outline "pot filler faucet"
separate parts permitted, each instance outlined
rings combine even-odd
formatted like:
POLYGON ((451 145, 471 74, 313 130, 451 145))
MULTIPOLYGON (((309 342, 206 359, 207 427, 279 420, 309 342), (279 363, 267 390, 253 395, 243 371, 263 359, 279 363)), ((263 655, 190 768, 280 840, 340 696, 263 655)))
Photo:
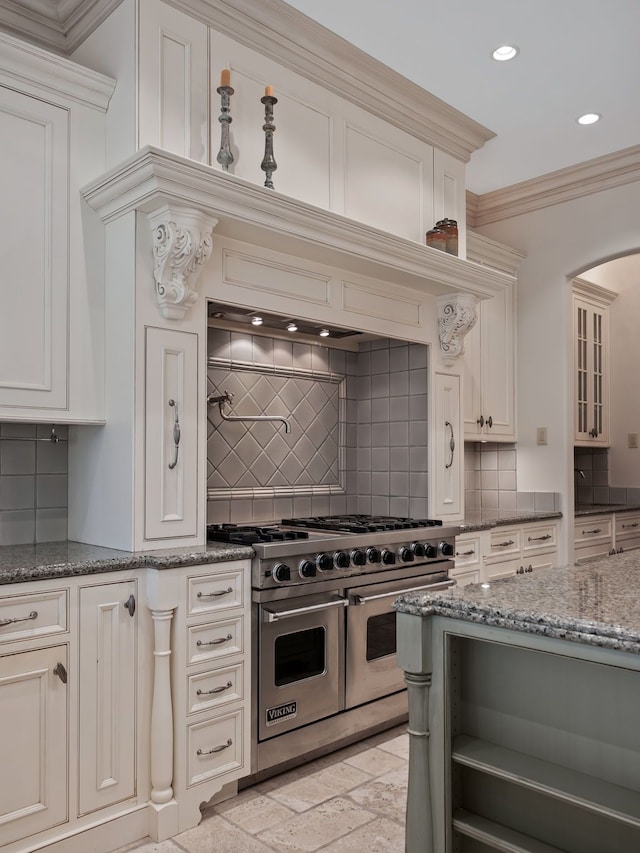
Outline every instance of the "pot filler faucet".
POLYGON ((233 394, 225 391, 222 395, 216 395, 212 394, 207 397, 207 405, 218 404, 221 417, 227 421, 241 421, 245 422, 274 421, 283 422, 285 429, 285 433, 291 433, 290 421, 284 417, 272 415, 261 415, 247 416, 227 415, 224 410, 225 404, 231 404, 233 398, 233 394))

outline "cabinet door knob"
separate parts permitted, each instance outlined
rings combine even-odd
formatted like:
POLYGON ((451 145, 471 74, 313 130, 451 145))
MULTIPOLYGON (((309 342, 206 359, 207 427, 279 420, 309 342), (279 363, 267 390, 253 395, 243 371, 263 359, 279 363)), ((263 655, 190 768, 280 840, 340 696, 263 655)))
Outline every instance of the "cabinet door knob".
POLYGON ((65 666, 59 661, 54 668, 53 673, 58 676, 63 684, 67 684, 67 672, 65 666))
POLYGON ((124 608, 128 610, 130 616, 133 617, 135 613, 136 605, 135 598, 132 593, 127 600, 127 601, 123 603, 124 608))
POLYGON ((482 414, 476 421, 478 425, 482 428, 483 427, 485 422, 484 417, 482 414))
POLYGON ((492 429, 493 423, 492 416, 489 416, 486 422, 490 429, 491 427, 492 429))

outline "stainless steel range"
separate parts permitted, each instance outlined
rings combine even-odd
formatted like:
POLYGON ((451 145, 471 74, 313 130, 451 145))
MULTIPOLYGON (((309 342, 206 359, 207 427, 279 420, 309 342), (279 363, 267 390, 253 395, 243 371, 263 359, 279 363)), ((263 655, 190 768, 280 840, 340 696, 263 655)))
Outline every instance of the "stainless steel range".
POLYGON ((365 734, 407 719, 407 703, 403 675, 396 663, 395 613, 391 604, 402 592, 453 585, 447 574, 453 563, 455 528, 444 528, 436 521, 374 516, 351 515, 343 516, 284 519, 280 523, 261 526, 209 525, 207 538, 252 545, 256 555, 252 563, 253 681, 254 697, 252 781, 365 734))

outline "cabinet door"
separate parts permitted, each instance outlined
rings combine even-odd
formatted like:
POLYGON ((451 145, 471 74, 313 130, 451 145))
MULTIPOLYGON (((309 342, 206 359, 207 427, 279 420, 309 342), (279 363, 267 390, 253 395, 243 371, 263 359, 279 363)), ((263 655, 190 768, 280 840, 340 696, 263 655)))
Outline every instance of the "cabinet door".
POLYGON ((513 308, 513 292, 510 286, 479 305, 480 313, 481 333, 482 413, 485 422, 484 431, 487 438, 501 440, 515 440, 515 402, 514 379, 515 343, 513 308))
POLYGON ((80 657, 79 770, 79 813, 84 814, 134 796, 135 792, 136 658, 136 584, 132 580, 80 589, 80 657))
POLYGON ((432 503, 431 510, 437 517, 459 515, 462 510, 462 479, 464 474, 462 461, 463 445, 461 439, 461 418, 460 377, 436 372, 434 385, 435 395, 435 420, 434 429, 435 459, 435 498, 432 503))
POLYGON ((146 328, 145 460, 145 539, 178 538, 196 535, 198 498, 197 409, 198 367, 196 334, 156 328, 146 328))
POLYGON ((477 440, 483 435, 484 430, 480 423, 482 412, 482 396, 481 389, 482 375, 481 371, 482 367, 481 354, 482 350, 481 333, 481 314, 482 306, 481 303, 477 306, 478 318, 474 326, 464 339, 463 376, 463 401, 464 423, 464 435, 466 440, 477 440))
POLYGON ((68 207, 68 148, 69 118, 67 110, 41 100, 0 86, 0 137, 3 141, 0 162, 0 184, 5 201, 0 218, 0 255, 3 267, 2 306, 0 313, 0 406, 10 413, 14 408, 31 409, 67 409, 68 207))
POLYGON ((68 688, 65 682, 68 663, 67 647, 63 645, 0 657, 0 707, 2 711, 2 724, 0 728, 0 750, 3 771, 0 775, 0 847, 65 822, 68 818, 67 761, 67 728, 68 688))
POLYGON ((608 307, 593 304, 586 300, 574 296, 574 413, 575 443, 584 446, 609 446, 609 387, 608 364, 608 307))

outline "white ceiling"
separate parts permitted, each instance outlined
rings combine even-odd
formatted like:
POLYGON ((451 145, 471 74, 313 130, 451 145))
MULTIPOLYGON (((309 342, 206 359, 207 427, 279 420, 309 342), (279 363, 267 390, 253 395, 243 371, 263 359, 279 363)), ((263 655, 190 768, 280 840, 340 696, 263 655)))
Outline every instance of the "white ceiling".
MULTIPOLYGON (((473 155, 467 167, 467 187, 476 194, 483 194, 640 144, 640 115, 638 89, 640 78, 640 0, 453 0, 449 3, 433 0, 288 0, 289 4, 497 134, 473 155), (496 63, 489 54, 502 43, 516 44, 521 50, 516 60, 496 63), (580 127, 575 119, 584 112, 601 112, 602 120, 593 126, 580 127)), ((122 0, 0 0, 0 23, 21 34, 24 25, 30 36, 64 50, 69 48, 68 32, 79 38, 122 0)))
POLYGON ((497 134, 472 156, 467 168, 467 186, 473 192, 482 194, 635 145, 640 144, 639 84, 640 80, 640 0, 453 0, 449 3, 433 0, 286 0, 291 5, 497 134), (505 43, 517 45, 521 51, 515 60, 500 63, 490 59, 493 48, 505 43), (585 112, 599 112, 603 117, 596 125, 581 127, 575 119, 585 112))

